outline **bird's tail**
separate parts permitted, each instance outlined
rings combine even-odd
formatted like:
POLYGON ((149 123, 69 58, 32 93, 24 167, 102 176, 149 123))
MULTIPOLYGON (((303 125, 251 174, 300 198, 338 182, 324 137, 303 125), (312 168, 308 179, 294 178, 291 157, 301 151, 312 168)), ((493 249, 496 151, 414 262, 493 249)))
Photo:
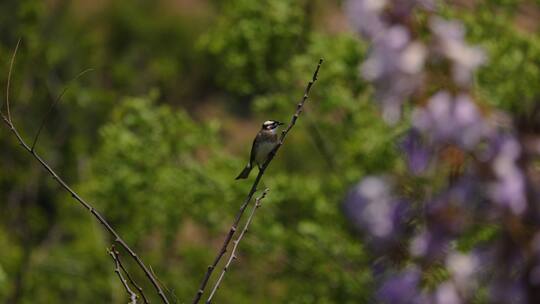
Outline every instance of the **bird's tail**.
POLYGON ((236 178, 236 180, 240 179, 244 179, 248 177, 252 168, 252 167, 251 163, 248 163, 244 169, 242 171, 236 178))

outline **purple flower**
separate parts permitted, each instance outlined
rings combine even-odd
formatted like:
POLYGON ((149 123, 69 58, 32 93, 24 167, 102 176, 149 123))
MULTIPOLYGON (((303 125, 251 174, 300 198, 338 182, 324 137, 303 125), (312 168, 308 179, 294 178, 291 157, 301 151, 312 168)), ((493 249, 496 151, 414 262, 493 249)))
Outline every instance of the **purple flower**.
POLYGON ((431 157, 432 152, 427 145, 425 145, 419 131, 415 129, 411 129, 407 134, 401 144, 401 149, 405 152, 407 159, 408 168, 413 174, 417 175, 421 173, 426 170, 429 164, 431 157))
POLYGON ((441 284, 440 284, 437 289, 435 293, 435 302, 433 303, 440 304, 458 304, 463 303, 454 285, 450 282, 445 282, 441 284))
POLYGON ((400 118, 402 105, 406 98, 414 92, 422 82, 424 64, 427 53, 426 47, 421 43, 412 39, 409 30, 404 26, 386 21, 382 14, 383 10, 391 10, 390 14, 399 15, 408 14, 419 1, 352 0, 346 2, 346 10, 354 27, 367 39, 371 41, 372 47, 367 59, 362 66, 362 74, 364 78, 374 83, 376 89, 375 96, 382 107, 383 117, 388 123, 395 124, 400 118), (387 7, 387 3, 392 4, 387 7))
POLYGON ((440 91, 431 97, 425 107, 421 108, 415 108, 412 115, 413 125, 421 132, 427 135, 430 140, 437 144, 442 144, 451 143, 456 144, 468 150, 472 150, 482 139, 488 135, 490 131, 490 127, 480 113, 477 107, 472 101, 468 95, 461 94, 454 98, 448 91, 440 91))
POLYGON ((387 1, 383 0, 352 0, 346 2, 345 9, 350 20, 355 29, 367 37, 375 37, 386 28, 386 24, 380 16, 380 14, 383 10, 387 1))
POLYGON ((373 44, 373 48, 362 66, 362 74, 364 78, 374 83, 376 90, 375 94, 378 101, 382 106, 384 119, 390 123, 396 123, 399 119, 401 115, 401 107, 406 98, 412 94, 419 86, 422 82, 422 75, 426 52, 424 45, 416 41, 412 41, 409 32, 405 27, 398 25, 394 25, 384 30, 372 40, 373 44))
POLYGON ((344 211, 346 215, 357 228, 382 245, 391 240, 395 240, 403 230, 402 226, 406 220, 407 207, 406 203, 395 198, 391 193, 391 188, 390 183, 386 178, 370 176, 365 178, 350 191, 344 203, 344 211))
POLYGON ((479 255, 471 253, 469 254, 454 252, 449 253, 446 259, 446 267, 449 271, 455 286, 455 287, 460 294, 469 295, 475 292, 477 286, 476 281, 480 266, 480 262, 479 255))
POLYGON ((377 297, 382 303, 403 304, 407 304, 416 303, 420 293, 419 286, 421 275, 420 271, 416 269, 410 269, 398 274, 391 276, 382 286, 377 293, 377 297))
POLYGON ((411 240, 409 247, 409 251, 412 256, 422 258, 429 261, 434 261, 439 260, 444 257, 449 247, 449 242, 450 240, 447 234, 442 232, 441 230, 434 229, 433 231, 425 230, 421 232, 411 240))
POLYGON ((493 170, 497 179, 489 184, 489 192, 494 202, 498 204, 509 208, 515 214, 522 214, 526 208, 525 178, 522 172, 518 166, 517 161, 521 153, 521 148, 516 139, 508 135, 496 139, 495 143, 496 147, 497 153, 493 160, 493 170))
POLYGON ((447 21, 439 17, 433 17, 430 21, 430 28, 437 40, 437 51, 451 61, 454 81, 458 84, 465 87, 470 86, 473 72, 487 60, 482 48, 469 46, 465 40, 465 31, 463 25, 457 21, 447 21))

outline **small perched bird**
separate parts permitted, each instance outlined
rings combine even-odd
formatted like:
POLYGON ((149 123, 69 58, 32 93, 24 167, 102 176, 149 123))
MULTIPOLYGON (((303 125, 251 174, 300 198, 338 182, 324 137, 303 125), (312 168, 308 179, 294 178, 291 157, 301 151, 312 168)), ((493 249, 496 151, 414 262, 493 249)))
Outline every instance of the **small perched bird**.
POLYGON ((270 152, 275 148, 279 141, 277 130, 280 125, 284 125, 281 122, 273 120, 268 120, 263 123, 261 129, 258 133, 253 142, 249 161, 245 168, 242 171, 235 179, 244 179, 248 177, 252 168, 254 163, 256 163, 260 169, 266 160, 270 152))

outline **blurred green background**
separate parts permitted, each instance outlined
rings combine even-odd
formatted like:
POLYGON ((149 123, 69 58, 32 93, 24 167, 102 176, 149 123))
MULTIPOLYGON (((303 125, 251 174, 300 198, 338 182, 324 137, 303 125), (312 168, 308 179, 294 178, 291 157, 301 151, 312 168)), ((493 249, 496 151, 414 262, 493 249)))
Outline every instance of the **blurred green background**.
MULTIPOLYGON (((23 136, 30 141, 49 105, 68 83, 70 88, 46 125, 37 150, 78 191, 101 212, 152 268, 166 287, 170 298, 186 304, 194 295, 208 265, 212 261, 251 183, 233 180, 246 163, 252 139, 265 119, 289 120, 320 57, 326 60, 305 111, 265 176, 262 184, 271 189, 240 248, 239 258, 228 273, 217 296, 216 303, 356 303, 371 302, 373 290, 369 255, 341 212, 341 202, 350 186, 364 175, 383 171, 404 172, 406 167, 396 144, 407 125, 386 126, 372 100, 372 89, 358 75, 367 47, 349 27, 340 1, 306 0, 197 0, 125 1, 4 0, 0 2, 0 81, 6 83, 10 57, 19 37, 22 41, 12 79, 12 115, 23 136), (94 70, 73 82, 73 77, 89 67, 94 70)), ((6 128, 0 128, 0 303, 124 303, 128 301, 107 252, 112 239, 87 212, 79 206, 20 148, 6 128)), ((441 15, 462 20, 466 25, 469 40, 485 48, 491 60, 477 75, 476 95, 488 105, 504 109, 526 121, 538 101, 540 78, 540 1, 492 0, 441 2, 441 15)), ((154 303, 159 301, 149 284, 126 256, 123 260, 154 303)))

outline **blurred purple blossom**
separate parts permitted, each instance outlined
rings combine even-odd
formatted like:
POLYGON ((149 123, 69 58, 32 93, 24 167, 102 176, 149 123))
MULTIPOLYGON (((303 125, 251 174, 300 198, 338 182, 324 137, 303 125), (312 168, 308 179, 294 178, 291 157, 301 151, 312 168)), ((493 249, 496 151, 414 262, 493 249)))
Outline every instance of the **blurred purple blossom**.
POLYGON ((435 230, 439 230, 448 235, 454 236, 465 230, 471 223, 474 220, 476 204, 470 204, 474 201, 479 201, 482 197, 482 191, 477 188, 479 184, 471 177, 464 176, 459 180, 454 183, 451 187, 443 190, 433 198, 425 202, 425 215, 427 223, 430 229, 435 230))
POLYGON ((409 31, 404 27, 397 25, 383 30, 373 41, 373 47, 367 59, 362 67, 362 74, 365 79, 373 82, 376 88, 376 97, 382 105, 383 111, 383 116, 388 123, 396 123, 400 117, 401 113, 401 106, 408 96, 412 94, 418 87, 421 83, 422 79, 421 75, 426 53, 425 47, 420 43, 411 41, 409 31))
POLYGON ((473 72, 486 61, 486 56, 481 48, 470 46, 465 42, 465 30, 463 25, 456 21, 447 21, 439 17, 433 17, 430 21, 430 27, 438 43, 436 50, 451 61, 454 81, 459 85, 467 87, 470 86, 473 72))
POLYGON ((440 91, 430 98, 426 106, 415 108, 412 115, 412 122, 414 127, 418 129, 421 133, 425 134, 436 144, 440 144, 453 143, 469 150, 476 146, 482 138, 490 133, 490 125, 486 124, 477 107, 472 101, 468 95, 462 94, 454 98, 448 91, 440 91))
POLYGON ((427 230, 424 230, 410 240, 409 251, 411 256, 421 258, 432 261, 437 260, 441 260, 447 252, 449 247, 450 239, 446 234, 439 230, 435 230, 431 231, 427 230))
POLYGON ((365 79, 373 82, 376 89, 376 98, 381 103, 383 111, 383 116, 386 121, 392 124, 397 122, 401 115, 401 106, 406 100, 419 86, 422 82, 422 76, 423 68, 426 52, 424 45, 418 42, 411 40, 408 30, 404 27, 397 25, 383 30, 373 41, 373 47, 362 67, 362 74, 365 79))
POLYGON ((475 292, 478 285, 476 282, 480 269, 480 255, 473 253, 463 253, 454 251, 454 252, 449 253, 446 259, 446 268, 448 269, 457 291, 461 294, 466 295, 470 295, 475 292))
MULTIPOLYGON (((459 152, 457 177, 448 177, 448 184, 426 183, 420 186, 423 190, 404 199, 392 193, 395 184, 390 179, 370 176, 365 178, 352 188, 344 203, 344 210, 350 221, 370 239, 385 244, 391 243, 408 244, 408 251, 400 254, 409 270, 392 270, 399 262, 375 268, 380 275, 394 273, 383 282, 376 296, 383 303, 470 303, 475 297, 476 287, 489 290, 489 303, 535 303, 540 301, 540 205, 528 199, 528 195, 540 196, 536 189, 531 189, 530 170, 520 142, 522 136, 513 129, 512 122, 499 112, 482 110, 473 98, 473 77, 475 72, 487 59, 482 49, 467 42, 465 28, 460 22, 436 17, 434 1, 410 0, 348 0, 346 8, 354 28, 372 45, 361 68, 361 75, 372 84, 375 90, 374 98, 381 107, 384 120, 393 125, 402 119, 402 109, 407 102, 411 104, 411 128, 399 146, 404 151, 410 173, 416 175, 433 176, 439 182, 447 169, 436 162, 448 146, 459 152), (501 236, 468 252, 456 252, 456 243, 468 233, 488 223, 499 227, 501 236), (448 277, 426 290, 422 285, 424 273, 423 265, 430 265, 434 262, 447 268, 448 277), (414 10, 423 10, 428 14, 427 23, 416 26, 423 19, 414 17, 414 10), (443 72, 446 65, 450 67, 451 77, 432 77, 432 73, 443 72), (428 39, 416 37, 418 28, 427 29, 428 39)), ((380 260, 386 256, 396 257, 397 246, 378 246, 385 250, 376 253, 380 260)), ((530 149, 535 156, 529 159, 538 159, 539 149, 530 149)))
POLYGON ((435 0, 405 0, 401 1, 392 1, 392 12, 394 16, 401 17, 408 17, 412 13, 416 6, 428 11, 433 11, 436 6, 435 0))
POLYGON ((371 236, 381 245, 394 239, 398 236, 399 232, 403 230, 403 225, 406 220, 407 207, 406 203, 395 198, 391 192, 389 181, 382 177, 371 176, 364 179, 349 192, 344 204, 344 212, 357 228, 371 236))
POLYGON ((419 294, 418 293, 418 289, 421 277, 421 272, 416 269, 409 269, 397 274, 393 275, 386 281, 383 284, 377 293, 377 297, 382 303, 405 304, 418 303, 419 294))
POLYGON ((361 0, 359 1, 346 1, 345 8, 346 12, 354 28, 365 36, 374 38, 387 26, 380 15, 384 8, 387 2, 386 0, 361 0))
POLYGON ((417 175, 421 174, 428 166, 431 159, 432 150, 430 151, 429 147, 425 144, 419 131, 415 129, 411 129, 406 135, 400 146, 405 153, 409 170, 414 174, 417 175))
POLYGON ((346 2, 346 9, 354 27, 370 41, 372 46, 367 59, 362 66, 362 75, 367 80, 374 83, 376 90, 376 99, 381 103, 384 119, 391 124, 395 123, 400 119, 402 103, 422 84, 422 74, 427 51, 425 46, 412 38, 408 29, 401 25, 393 25, 382 18, 382 13, 390 2, 395 14, 408 14, 417 1, 407 1, 358 0, 346 2))
POLYGON ((461 300, 455 287, 451 282, 445 282, 441 284, 440 284, 437 289, 435 293, 435 303, 440 304, 459 304, 464 302, 461 300))
POLYGON ((509 208, 514 214, 520 214, 524 212, 526 208, 525 185, 525 179, 523 174, 517 163, 521 153, 521 148, 516 139, 509 135, 502 135, 495 142, 497 153, 493 160, 493 171, 497 179, 489 184, 489 191, 493 201, 501 205, 509 208))

